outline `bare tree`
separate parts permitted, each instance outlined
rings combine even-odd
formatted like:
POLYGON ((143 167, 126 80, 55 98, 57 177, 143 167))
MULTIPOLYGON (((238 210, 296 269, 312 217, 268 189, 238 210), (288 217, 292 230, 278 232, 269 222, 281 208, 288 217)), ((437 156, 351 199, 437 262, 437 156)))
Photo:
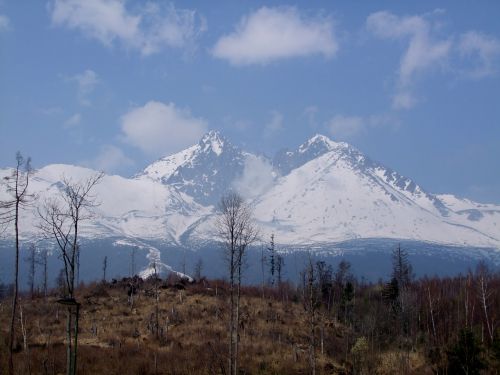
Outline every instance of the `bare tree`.
POLYGON ((316 343, 315 336, 317 308, 318 308, 317 275, 311 258, 309 258, 307 266, 303 273, 304 306, 308 316, 309 330, 309 360, 310 370, 312 375, 316 375, 316 343))
POLYGON ((238 370, 238 339, 239 317, 239 309, 243 259, 247 247, 257 239, 257 230, 254 224, 251 207, 245 203, 242 197, 235 193, 229 193, 221 198, 219 205, 219 214, 216 224, 218 232, 222 242, 228 264, 229 276, 229 303, 230 307, 229 328, 229 374, 237 374, 238 370))
POLYGON ((203 264, 203 260, 200 258, 196 263, 194 267, 194 279, 197 281, 201 280, 202 276, 203 264))
POLYGON ((103 276, 102 281, 105 282, 106 282, 106 278, 107 264, 108 263, 107 260, 107 256, 105 256, 103 260, 103 276))
POLYGON ((133 247, 130 254, 131 259, 130 260, 130 277, 134 277, 135 275, 135 263, 136 247, 133 247))
POLYGON ((261 245, 261 258, 260 256, 261 272, 262 279, 261 283, 262 297, 264 300, 265 281, 265 269, 266 259, 267 261, 264 251, 264 245, 261 245))
POLYGON ((269 246, 267 249, 269 253, 269 257, 270 277, 270 282, 271 286, 274 286, 275 282, 276 263, 275 256, 275 249, 274 234, 271 234, 269 246))
POLYGON ((42 286, 44 297, 47 297, 48 291, 48 251, 47 249, 43 249, 38 253, 38 257, 37 264, 41 265, 43 274, 42 277, 42 286))
POLYGON ((104 175, 103 173, 96 173, 85 180, 76 182, 65 177, 61 178, 63 186, 57 199, 48 199, 38 210, 40 218, 40 228, 45 235, 55 241, 64 263, 65 295, 64 303, 68 305, 67 328, 67 373, 73 375, 76 371, 76 355, 78 324, 78 305, 74 299, 75 279, 77 268, 77 259, 79 248, 79 231, 81 222, 91 218, 93 209, 97 206, 96 197, 91 194, 94 187, 100 182, 104 175), (73 326, 75 336, 74 351, 72 347, 72 332, 73 326), (73 320, 72 309, 76 306, 76 316, 73 320))
POLYGON ((275 262, 276 264, 277 284, 279 288, 281 287, 283 274, 284 261, 284 257, 280 254, 278 254, 277 253, 275 262))
POLYGON ((34 295, 34 290, 35 278, 37 259, 37 254, 35 244, 31 243, 28 249, 28 254, 25 260, 27 262, 28 266, 28 285, 30 292, 30 298, 33 299, 34 295))
POLYGON ((6 186, 10 199, 4 201, 0 201, 0 225, 7 225, 13 223, 15 232, 15 254, 14 277, 14 291, 12 301, 12 309, 9 339, 9 374, 14 374, 13 354, 15 331, 15 320, 18 298, 19 255, 20 246, 19 242, 20 222, 20 211, 30 205, 34 201, 34 196, 28 193, 28 189, 30 178, 32 174, 31 159, 24 159, 20 152, 16 153, 16 166, 12 171, 11 175, 4 178, 3 182, 6 186))
POLYGON ((493 342, 495 333, 495 321, 491 315, 490 306, 492 297, 494 291, 490 284, 491 275, 487 265, 483 261, 478 264, 476 271, 477 287, 478 300, 479 299, 484 316, 484 320, 486 324, 486 327, 490 342, 491 343, 493 342))
POLYGON ((75 279, 76 286, 78 286, 80 283, 80 248, 79 244, 77 244, 76 251, 76 257, 75 255, 76 260, 75 279))

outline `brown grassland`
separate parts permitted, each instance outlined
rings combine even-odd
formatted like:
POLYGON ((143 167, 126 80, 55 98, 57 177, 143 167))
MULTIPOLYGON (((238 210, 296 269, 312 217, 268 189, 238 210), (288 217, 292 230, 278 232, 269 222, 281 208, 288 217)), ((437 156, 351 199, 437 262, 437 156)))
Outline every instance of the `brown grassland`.
MULTIPOLYGON (((171 279, 167 281, 139 281, 132 303, 127 294, 127 281, 81 285, 76 292, 76 299, 81 302, 78 350, 78 374, 227 374, 228 320, 227 285, 224 281, 206 280, 190 284, 171 279)), ((353 309, 349 310, 350 318, 344 319, 335 313, 319 307, 316 315, 315 346, 317 374, 419 374, 448 373, 442 363, 447 350, 454 342, 455 336, 443 332, 442 344, 433 345, 428 336, 430 324, 422 311, 418 316, 408 351, 389 332, 394 325, 387 306, 380 297, 384 284, 358 286, 353 309), (442 347, 439 358, 435 359, 429 351, 430 347, 442 347)), ((243 287, 241 305, 239 374, 310 374, 308 316, 301 289, 283 283, 279 288, 243 287)), ((22 295, 20 299, 20 317, 17 321, 16 337, 15 370, 16 374, 64 374, 66 365, 65 338, 66 309, 56 303, 57 290, 47 297, 22 295)), ((0 374, 6 373, 8 353, 8 320, 10 312, 10 299, 6 297, 0 300, 0 374)), ((439 319, 447 314, 446 309, 437 305, 444 300, 436 298, 434 319, 438 320, 438 331, 448 324, 439 319)), ((489 374, 499 373, 495 366, 481 370, 489 374)))

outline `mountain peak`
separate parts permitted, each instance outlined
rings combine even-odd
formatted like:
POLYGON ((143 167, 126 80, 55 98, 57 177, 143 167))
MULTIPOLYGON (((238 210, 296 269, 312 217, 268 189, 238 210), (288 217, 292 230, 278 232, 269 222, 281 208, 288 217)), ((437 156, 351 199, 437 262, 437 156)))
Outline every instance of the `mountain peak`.
POLYGON ((217 155, 221 155, 224 145, 228 143, 226 139, 218 131, 212 130, 203 136, 199 143, 201 150, 207 152, 211 150, 217 155))
POLYGON ((320 134, 316 134, 311 138, 300 146, 298 152, 303 153, 312 148, 319 150, 325 151, 330 151, 340 144, 333 141, 328 137, 324 135, 320 134))

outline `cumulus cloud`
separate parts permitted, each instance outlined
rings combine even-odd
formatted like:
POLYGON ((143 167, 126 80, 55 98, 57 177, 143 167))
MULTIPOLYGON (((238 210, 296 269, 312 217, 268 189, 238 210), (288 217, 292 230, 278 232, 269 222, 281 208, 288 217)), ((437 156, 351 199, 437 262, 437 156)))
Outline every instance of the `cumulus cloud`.
POLYGON ((82 119, 82 117, 80 113, 76 113, 67 119, 64 123, 64 127, 67 128, 72 128, 80 124, 82 119))
POLYGON ((147 3, 133 12, 126 8, 126 2, 122 0, 54 0, 49 7, 52 23, 58 26, 63 26, 80 31, 89 38, 96 39, 105 45, 110 46, 117 42, 129 49, 137 50, 144 55, 148 55, 158 52, 166 47, 180 48, 192 46, 200 34, 206 30, 206 22, 196 11, 187 9, 176 9, 173 4, 165 4, 147 3))
POLYGON ((270 138, 276 134, 283 130, 283 121, 284 117, 283 116, 280 112, 276 111, 272 111, 271 114, 271 120, 266 124, 265 125, 264 130, 264 134, 263 132, 265 138, 270 138))
POLYGON ((461 56, 471 58, 475 57, 479 59, 479 64, 467 73, 473 78, 481 78, 495 73, 497 69, 496 64, 500 56, 500 41, 495 38, 476 31, 470 31, 461 35, 458 45, 458 49, 461 56))
POLYGON ((8 17, 4 15, 0 14, 0 32, 9 30, 10 28, 10 21, 8 17))
POLYGON ((246 199, 251 199, 263 193, 270 188, 273 184, 276 176, 271 163, 267 160, 259 156, 249 155, 245 160, 244 168, 242 176, 241 176, 233 182, 233 188, 246 199))
POLYGON ((294 7, 279 7, 275 8, 263 7, 243 18, 232 33, 223 36, 218 40, 213 48, 212 52, 215 57, 228 60, 232 65, 266 64, 280 59, 313 55, 318 54, 329 58, 335 55, 338 50, 338 43, 334 34, 332 19, 323 17, 307 17, 303 15, 294 7))
POLYGON ((366 23, 367 29, 377 37, 383 39, 402 40, 408 40, 408 45, 401 58, 398 73, 398 86, 395 94, 393 98, 393 108, 398 109, 407 109, 411 108, 416 104, 417 100, 411 92, 411 88, 414 78, 417 74, 436 67, 443 66, 450 54, 452 46, 452 39, 439 40, 433 34, 434 27, 430 20, 423 16, 416 15, 412 16, 400 17, 386 11, 379 11, 368 16, 366 23))
POLYGON ((113 145, 105 145, 101 147, 98 155, 92 160, 88 161, 84 161, 82 164, 91 168, 109 173, 117 173, 124 170, 129 167, 133 166, 135 163, 131 159, 127 157, 121 149, 113 145))
POLYGON ((203 119, 194 117, 188 109, 181 109, 177 107, 172 102, 167 104, 155 101, 150 101, 143 106, 135 108, 121 117, 121 127, 125 141, 139 148, 145 153, 153 155, 173 153, 178 151, 197 142, 202 135, 208 130, 207 122, 203 119))

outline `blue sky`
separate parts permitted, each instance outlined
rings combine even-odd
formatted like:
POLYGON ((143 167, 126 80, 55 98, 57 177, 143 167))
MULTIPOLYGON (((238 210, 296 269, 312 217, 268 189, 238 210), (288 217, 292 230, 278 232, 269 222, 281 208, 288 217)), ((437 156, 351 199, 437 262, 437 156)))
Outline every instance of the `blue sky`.
POLYGON ((208 129, 217 129, 243 148, 271 156, 282 147, 294 148, 317 132, 350 143, 373 158, 414 179, 430 192, 451 193, 477 200, 500 202, 500 3, 492 1, 382 1, 296 2, 266 1, 187 1, 172 3, 163 1, 81 0, 30 1, 0 0, 0 167, 13 165, 16 150, 31 156, 36 167, 52 163, 68 163, 88 166, 129 177, 156 159, 195 143, 208 129))

